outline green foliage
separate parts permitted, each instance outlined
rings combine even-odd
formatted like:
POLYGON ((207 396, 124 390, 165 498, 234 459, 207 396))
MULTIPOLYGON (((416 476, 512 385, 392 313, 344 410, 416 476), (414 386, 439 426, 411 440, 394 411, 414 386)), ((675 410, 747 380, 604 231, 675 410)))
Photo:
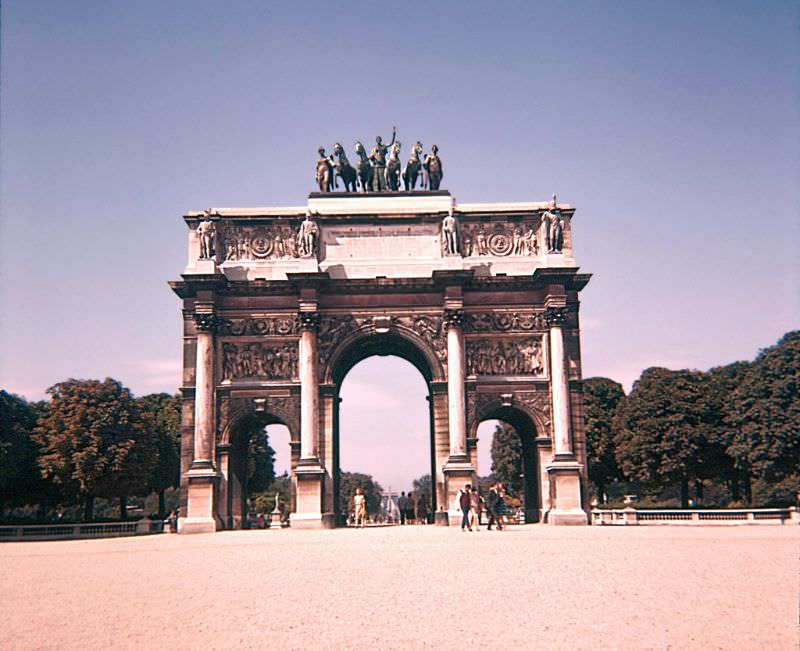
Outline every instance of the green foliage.
POLYGON ((180 436, 181 414, 180 398, 166 393, 144 395, 137 400, 140 410, 140 415, 151 436, 155 439, 158 450, 158 460, 152 470, 149 485, 150 489, 159 492, 179 485, 180 477, 180 436))
POLYGON ((35 496, 40 490, 42 482, 36 460, 39 453, 31 436, 41 405, 30 403, 18 396, 0 390, 0 504, 4 505, 35 496))
POLYGON ((247 488, 250 495, 264 491, 275 481, 274 464, 275 451, 269 445, 267 429, 260 428, 251 436, 249 453, 247 457, 247 488))
POLYGON ((368 513, 374 514, 379 512, 383 491, 379 483, 375 482, 371 475, 360 473, 342 471, 340 474, 339 489, 339 498, 340 510, 346 514, 350 514, 354 510, 353 501, 353 497, 357 488, 361 488, 366 498, 366 508, 368 513))
POLYGON ((502 481, 509 496, 514 497, 520 496, 523 488, 523 453, 521 437, 511 425, 502 422, 497 425, 493 434, 491 449, 492 464, 491 468, 492 474, 496 480, 502 481))
POLYGON ((595 484, 598 496, 602 501, 606 485, 622 477, 615 458, 615 454, 613 421, 619 404, 624 402, 626 398, 622 385, 608 378, 597 377, 584 380, 584 407, 586 446, 589 479, 595 484))
POLYGON ((412 481, 412 491, 416 497, 421 495, 425 496, 429 505, 431 504, 432 493, 431 474, 426 474, 412 481))
POLYGON ((682 486, 682 505, 688 506, 688 482, 701 476, 700 466, 701 452, 706 444, 704 429, 709 419, 703 398, 704 378, 701 372, 687 370, 673 371, 662 368, 648 368, 634 385, 630 395, 618 412, 613 425, 615 430, 614 443, 616 450, 615 458, 622 472, 630 479, 652 490, 662 490, 668 485, 678 483, 682 486))
POLYGON ((82 495, 87 503, 87 517, 91 517, 91 503, 94 496, 117 497, 145 493, 158 453, 155 436, 145 426, 138 405, 128 390, 115 380, 108 378, 102 382, 95 380, 69 380, 55 385, 47 390, 51 397, 36 425, 33 436, 40 449, 39 464, 42 474, 69 493, 82 495))
POLYGON ((729 427, 727 435, 728 451, 738 467, 749 475, 771 483, 783 482, 800 474, 800 330, 785 334, 776 345, 761 351, 755 361, 746 369, 737 385, 730 394, 726 423, 729 427))
POLYGON ((253 510, 257 513, 271 513, 275 506, 275 496, 277 492, 280 496, 280 509, 282 513, 288 512, 291 504, 292 483, 291 477, 285 472, 279 476, 269 485, 267 489, 254 495, 251 501, 253 510))

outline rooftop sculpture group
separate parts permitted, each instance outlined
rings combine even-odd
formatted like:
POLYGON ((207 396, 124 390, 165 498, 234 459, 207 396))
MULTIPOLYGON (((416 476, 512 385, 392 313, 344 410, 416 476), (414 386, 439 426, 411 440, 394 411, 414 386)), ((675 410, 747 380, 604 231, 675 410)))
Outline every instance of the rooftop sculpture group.
POLYGON ((357 168, 351 165, 341 144, 335 143, 332 154, 326 155, 324 146, 318 149, 319 157, 316 164, 316 175, 315 179, 321 193, 330 193, 339 187, 337 179, 341 179, 345 192, 357 192, 359 186, 362 192, 400 191, 401 178, 405 191, 414 190, 419 182, 422 190, 438 190, 443 176, 442 160, 438 157, 438 147, 434 144, 431 149, 431 153, 423 155, 423 144, 418 140, 412 148, 411 154, 403 169, 400 158, 401 143, 396 140, 396 129, 394 128, 390 144, 384 144, 380 135, 376 137, 376 142, 368 155, 365 148, 361 142, 355 142, 355 153, 358 158, 357 168))

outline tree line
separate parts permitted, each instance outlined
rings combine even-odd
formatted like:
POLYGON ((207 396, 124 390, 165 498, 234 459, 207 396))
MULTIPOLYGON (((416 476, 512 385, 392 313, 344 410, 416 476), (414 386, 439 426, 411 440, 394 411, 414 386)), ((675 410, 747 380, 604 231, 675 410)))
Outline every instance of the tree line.
POLYGON ((166 512, 165 491, 178 485, 180 469, 180 399, 165 393, 151 394, 136 399, 119 381, 108 378, 103 381, 70 379, 56 384, 47 390, 49 401, 29 402, 5 391, 0 392, 0 510, 3 514, 14 507, 36 504, 39 520, 78 501, 82 504, 84 520, 93 520, 95 499, 100 498, 119 500, 119 512, 125 517, 128 497, 157 493, 158 511, 162 518, 166 512))
POLYGON ((588 473, 598 500, 602 503, 610 488, 618 485, 657 501, 674 495, 684 509, 692 503, 780 505, 793 504, 800 489, 800 330, 785 334, 776 344, 761 351, 752 362, 737 362, 705 371, 646 368, 627 396, 619 384, 607 378, 591 378, 584 381, 584 396, 588 473))

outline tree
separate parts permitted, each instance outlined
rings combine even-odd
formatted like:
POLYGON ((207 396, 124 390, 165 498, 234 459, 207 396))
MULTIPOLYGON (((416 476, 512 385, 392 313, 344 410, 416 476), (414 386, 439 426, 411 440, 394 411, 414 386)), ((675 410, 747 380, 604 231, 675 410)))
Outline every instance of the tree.
POLYGON ((622 477, 616 461, 612 425, 619 404, 625 400, 625 392, 620 384, 608 378, 597 377, 584 380, 584 408, 588 474, 589 479, 595 484, 598 500, 604 502, 605 489, 608 484, 622 477))
POLYGON ((18 396, 0 390, 0 515, 8 503, 34 497, 41 492, 40 487, 42 480, 37 464, 38 452, 31 436, 41 406, 30 403, 18 396))
POLYGON ((372 476, 366 474, 354 472, 347 472, 341 471, 339 481, 339 498, 340 510, 347 514, 351 513, 353 509, 352 499, 355 493, 356 488, 361 488, 366 498, 366 509, 369 514, 379 513, 383 490, 379 483, 375 482, 372 476))
POLYGON ((513 497, 520 497, 523 487, 523 452, 521 438, 515 429, 507 423, 501 422, 497 424, 493 435, 491 449, 492 464, 491 469, 495 479, 503 482, 508 494, 513 497))
POLYGON ((159 498, 159 518, 164 518, 166 514, 165 493, 166 489, 179 486, 180 480, 180 444, 181 405, 179 396, 172 396, 166 393, 144 395, 137 400, 146 427, 154 438, 157 446, 157 463, 153 466, 148 487, 157 493, 159 498))
POLYGON ((84 502, 84 518, 89 521, 93 515, 93 501, 95 497, 119 497, 123 514, 126 496, 146 491, 151 469, 157 458, 155 440, 143 422, 138 405, 128 390, 115 380, 108 378, 102 382, 95 380, 69 380, 57 384, 47 390, 51 397, 36 425, 33 436, 41 451, 39 465, 44 476, 51 479, 68 493, 80 495, 84 502))
POLYGON ((412 481, 412 492, 417 496, 425 496, 429 505, 433 503, 431 502, 432 496, 431 474, 426 474, 412 481))
POLYGON ((733 431, 730 425, 728 412, 730 396, 736 390, 750 366, 748 362, 737 362, 727 365, 710 369, 706 375, 706 389, 703 393, 702 399, 706 402, 710 422, 708 428, 706 449, 701 451, 700 470, 703 477, 727 483, 731 501, 738 502, 741 498, 741 488, 743 487, 748 503, 751 498, 750 478, 748 473, 737 467, 735 460, 727 451, 733 437, 733 431))
POLYGON ((250 447, 247 459, 247 491, 251 495, 265 491, 275 479, 274 466, 275 451, 269 445, 267 429, 259 428, 251 438, 250 447))
POLYGON ((615 458, 622 472, 633 481, 641 482, 650 490, 660 490, 677 483, 680 487, 682 508, 688 507, 690 481, 701 476, 698 460, 705 444, 704 431, 708 420, 707 407, 701 398, 704 387, 702 373, 688 370, 673 371, 662 368, 649 368, 644 371, 614 421, 614 443, 616 450, 615 458))
POLYGON ((770 484, 787 482, 799 489, 800 464, 800 330, 786 333, 774 346, 761 351, 754 362, 747 369, 729 398, 727 423, 730 427, 727 451, 735 460, 736 467, 753 479, 759 478, 770 484))

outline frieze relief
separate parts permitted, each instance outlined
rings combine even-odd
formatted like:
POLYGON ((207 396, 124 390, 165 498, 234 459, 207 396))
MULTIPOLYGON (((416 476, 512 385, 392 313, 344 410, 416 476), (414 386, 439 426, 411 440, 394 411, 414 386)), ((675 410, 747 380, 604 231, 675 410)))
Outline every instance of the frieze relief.
POLYGON ((536 235, 538 225, 510 224, 505 223, 489 225, 481 224, 463 225, 462 230, 463 247, 465 257, 474 256, 535 256, 539 254, 539 246, 536 235))
POLYGON ((299 331, 298 323, 295 315, 257 318, 252 317, 242 318, 222 318, 218 326, 220 335, 229 336, 269 335, 284 336, 298 335, 299 331))
POLYGON ((478 340, 466 342, 466 349, 467 371, 469 375, 485 376, 497 375, 510 376, 530 375, 540 377, 544 377, 544 369, 542 340, 539 336, 532 338, 524 338, 482 341, 478 340))
POLYGON ((250 261, 298 258, 304 257, 304 241, 302 233, 288 225, 273 225, 271 226, 227 226, 224 231, 221 249, 224 261, 250 261))
POLYGON ((238 344, 227 342, 223 344, 223 380, 232 380, 246 378, 255 378, 289 380, 297 378, 298 372, 298 347, 295 342, 279 345, 271 345, 259 342, 238 344))
POLYGON ((466 314, 463 328, 465 332, 489 332, 493 331, 504 332, 518 332, 541 331, 547 328, 545 313, 541 312, 490 312, 476 313, 470 312, 466 314))

